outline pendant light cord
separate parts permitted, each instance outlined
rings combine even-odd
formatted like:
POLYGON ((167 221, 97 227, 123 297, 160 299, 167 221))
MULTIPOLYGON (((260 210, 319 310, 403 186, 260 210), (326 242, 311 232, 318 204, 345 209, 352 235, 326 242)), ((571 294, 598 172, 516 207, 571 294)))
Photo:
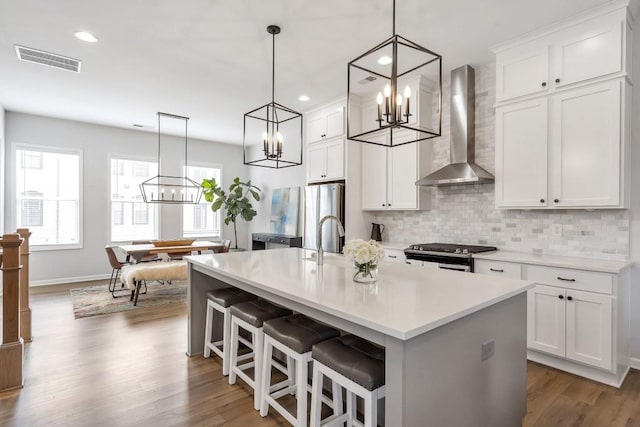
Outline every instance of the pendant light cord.
POLYGON ((397 1, 393 0, 393 23, 392 28, 393 36, 397 35, 396 34, 396 2, 397 1))
POLYGON ((158 163, 157 168, 158 172, 157 175, 160 176, 160 162, 161 148, 160 143, 161 145, 161 126, 160 128, 161 120, 161 115, 159 112, 158 115, 158 163))
POLYGON ((274 31, 272 34, 272 103, 276 102, 275 101, 275 38, 276 34, 274 31))

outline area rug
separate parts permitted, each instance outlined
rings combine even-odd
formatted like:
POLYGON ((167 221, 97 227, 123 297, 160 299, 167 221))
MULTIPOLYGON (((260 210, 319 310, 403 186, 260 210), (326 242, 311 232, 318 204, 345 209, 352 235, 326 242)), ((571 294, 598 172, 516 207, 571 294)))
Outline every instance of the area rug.
POLYGON ((131 294, 126 289, 115 293, 118 295, 125 295, 118 298, 113 298, 107 288, 108 284, 72 289, 70 291, 72 300, 75 319, 115 313, 124 311, 168 304, 181 303, 186 302, 187 288, 187 281, 174 281, 170 284, 161 284, 158 282, 150 282, 147 286, 148 290, 146 294, 141 294, 135 307, 129 299, 131 294))

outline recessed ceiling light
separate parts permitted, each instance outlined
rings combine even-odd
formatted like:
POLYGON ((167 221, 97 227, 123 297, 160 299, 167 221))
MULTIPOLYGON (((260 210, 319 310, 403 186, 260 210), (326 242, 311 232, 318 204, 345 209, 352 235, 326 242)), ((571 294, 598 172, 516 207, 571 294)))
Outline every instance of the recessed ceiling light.
POLYGON ((306 95, 301 95, 298 99, 303 102, 306 102, 310 100, 310 98, 306 95))
POLYGON ((377 62, 381 65, 387 65, 393 62, 392 58, 388 56, 383 56, 379 58, 377 62))
POLYGON ((86 32, 82 31, 74 32, 74 36, 79 39, 86 42, 94 43, 98 41, 98 40, 93 34, 86 32))

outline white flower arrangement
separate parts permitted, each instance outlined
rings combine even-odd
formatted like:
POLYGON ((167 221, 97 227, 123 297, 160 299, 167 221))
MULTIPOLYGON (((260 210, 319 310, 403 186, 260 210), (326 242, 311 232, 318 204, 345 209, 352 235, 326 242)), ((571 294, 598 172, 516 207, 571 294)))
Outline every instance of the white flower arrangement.
POLYGON ((358 275, 373 277, 371 270, 377 268, 378 260, 384 258, 384 251, 379 243, 373 240, 365 241, 361 239, 355 239, 347 242, 343 250, 345 255, 351 256, 354 262, 354 265, 357 270, 354 278, 358 275))

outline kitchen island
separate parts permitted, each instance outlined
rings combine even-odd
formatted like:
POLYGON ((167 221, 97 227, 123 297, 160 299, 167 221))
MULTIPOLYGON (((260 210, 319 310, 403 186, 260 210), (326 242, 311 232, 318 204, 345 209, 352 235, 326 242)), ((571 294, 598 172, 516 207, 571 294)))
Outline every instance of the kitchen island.
MULTIPOLYGON (((323 266, 317 266, 312 251, 298 248, 189 256, 189 283, 188 356, 194 356, 203 352, 207 292, 215 288, 234 286, 386 347, 386 373, 385 426, 443 426, 520 425, 526 412, 526 291, 534 286, 529 282, 437 269, 424 269, 418 266, 386 263, 381 264, 377 283, 368 285, 352 282, 353 273, 350 261, 341 255, 325 255, 323 266)), ((217 340, 222 335, 220 326, 213 330, 217 340)))

